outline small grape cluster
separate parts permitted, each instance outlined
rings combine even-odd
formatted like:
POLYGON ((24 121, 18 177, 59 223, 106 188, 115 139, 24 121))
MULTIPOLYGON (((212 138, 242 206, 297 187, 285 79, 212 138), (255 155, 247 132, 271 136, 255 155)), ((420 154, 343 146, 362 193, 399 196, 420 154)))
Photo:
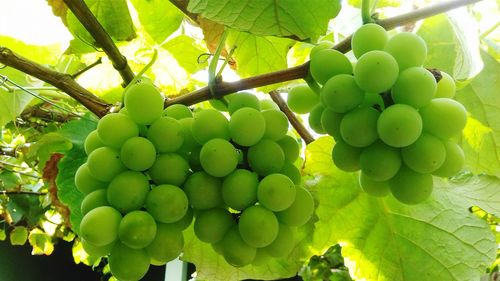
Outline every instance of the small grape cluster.
POLYGON ((288 101, 293 110, 297 104, 308 104, 302 100, 310 100, 308 108, 312 110, 309 117, 311 127, 319 133, 329 133, 336 141, 332 153, 332 160, 338 168, 349 172, 360 171, 360 186, 367 193, 374 196, 384 196, 391 192, 397 200, 407 204, 417 204, 423 201, 431 194, 433 187, 432 175, 443 177, 453 176, 462 169, 465 161, 463 150, 451 139, 461 133, 466 123, 467 117, 465 108, 453 99, 455 92, 454 80, 446 73, 422 67, 427 55, 427 47, 424 40, 416 34, 408 32, 398 33, 390 38, 381 26, 374 24, 366 24, 359 28, 353 35, 351 43, 353 52, 357 60, 353 65, 345 55, 333 49, 327 44, 320 44, 311 51, 310 73, 316 82, 322 85, 314 103, 314 92, 308 86, 300 86, 291 90, 288 101))

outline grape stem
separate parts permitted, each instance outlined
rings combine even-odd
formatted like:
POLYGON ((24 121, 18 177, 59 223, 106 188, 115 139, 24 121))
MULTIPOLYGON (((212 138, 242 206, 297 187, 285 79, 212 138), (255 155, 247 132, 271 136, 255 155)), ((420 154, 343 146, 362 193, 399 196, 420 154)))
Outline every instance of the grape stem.
POLYGON ((31 191, 15 190, 2 190, 1 192, 0 190, 0 194, 5 195, 31 195, 42 196, 48 194, 45 192, 35 192, 31 191))
POLYGON ((373 22, 373 20, 371 16, 370 7, 370 0, 362 0, 361 7, 361 11, 362 23, 365 24, 373 22))

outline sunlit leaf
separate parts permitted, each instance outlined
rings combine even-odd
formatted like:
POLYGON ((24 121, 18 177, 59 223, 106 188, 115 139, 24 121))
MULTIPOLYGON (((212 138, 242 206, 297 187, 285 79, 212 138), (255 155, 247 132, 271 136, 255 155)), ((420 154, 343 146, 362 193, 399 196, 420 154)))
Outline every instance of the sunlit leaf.
POLYGON ((206 67, 208 62, 204 61, 199 62, 198 58, 203 54, 207 52, 207 50, 198 45, 195 40, 191 37, 184 35, 180 35, 170 40, 161 46, 168 51, 186 71, 194 73, 206 67))
POLYGON ((54 244, 53 244, 51 236, 41 230, 37 228, 34 228, 30 233, 28 238, 31 246, 33 247, 32 251, 32 255, 49 255, 53 252, 54 248, 54 244))
POLYGON ((18 227, 14 227, 9 234, 11 244, 14 245, 24 245, 26 242, 28 238, 28 231, 26 227, 22 226, 16 226, 18 227))

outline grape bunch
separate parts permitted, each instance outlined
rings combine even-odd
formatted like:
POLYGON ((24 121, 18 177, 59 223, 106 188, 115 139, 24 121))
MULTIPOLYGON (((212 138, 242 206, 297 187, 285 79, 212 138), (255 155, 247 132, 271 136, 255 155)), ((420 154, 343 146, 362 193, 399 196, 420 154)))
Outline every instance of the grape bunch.
POLYGON ((455 92, 454 80, 446 73, 427 69, 422 66, 427 56, 427 47, 423 39, 414 33, 406 32, 398 33, 390 38, 381 26, 374 24, 366 24, 359 28, 353 35, 351 43, 353 52, 357 60, 353 65, 345 55, 324 45, 318 45, 311 53, 310 74, 321 87, 318 95, 306 85, 296 87, 290 90, 288 99, 289 107, 299 113, 310 111, 309 124, 317 133, 326 133, 334 137, 336 142, 332 152, 333 163, 339 168, 349 172, 360 171, 359 180, 361 188, 367 193, 374 196, 384 196, 391 192, 395 198, 406 204, 417 204, 423 201, 431 194, 433 187, 432 176, 451 177, 461 170, 465 162, 463 150, 452 138, 459 135, 465 126, 467 118, 465 107, 453 99, 455 92))

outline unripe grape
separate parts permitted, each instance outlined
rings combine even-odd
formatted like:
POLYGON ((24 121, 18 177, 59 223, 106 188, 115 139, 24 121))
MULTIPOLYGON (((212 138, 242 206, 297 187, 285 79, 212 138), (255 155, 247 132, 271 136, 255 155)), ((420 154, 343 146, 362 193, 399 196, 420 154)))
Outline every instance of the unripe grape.
POLYGON ((230 138, 229 127, 229 123, 225 116, 221 113, 213 109, 203 109, 203 110, 196 112, 195 115, 191 130, 194 138, 199 144, 203 144, 208 141, 215 138, 219 138, 227 140, 231 139, 230 138))
POLYGON ((420 173, 431 173, 438 169, 442 165, 445 160, 446 154, 446 150, 442 141, 431 135, 423 133, 413 144, 401 149, 402 157, 406 165, 413 170, 420 173))
POLYGON ((178 186, 182 185, 186 179, 189 172, 189 165, 187 161, 182 157, 178 154, 172 153, 165 153, 158 156, 153 166, 149 170, 149 174, 152 180, 157 184, 170 184, 178 186))
POLYGON ((202 148, 200 152, 200 161, 201 165, 205 171, 209 174, 213 176, 220 177, 224 177, 231 173, 234 169, 235 170, 238 163, 238 156, 236 150, 233 145, 229 142, 223 139, 212 139, 205 143, 202 148))
POLYGON ((349 145, 342 140, 338 140, 335 144, 332 150, 332 159, 334 164, 340 169, 347 172, 352 172, 357 171, 361 168, 360 165, 360 156, 363 150, 363 149, 349 145))
POLYGON ((140 82, 129 86, 124 94, 124 103, 129 115, 137 124, 148 125, 158 118, 162 115, 164 105, 163 102, 163 96, 155 86, 149 82, 140 82))
POLYGON ((221 190, 222 188, 222 179, 214 177, 210 175, 205 172, 201 171, 192 174, 186 181, 183 187, 189 200, 189 202, 194 209, 200 209, 202 210, 214 208, 222 204, 223 202, 221 190))
POLYGON ((228 205, 232 209, 240 211, 255 204, 257 200, 257 189, 259 182, 258 176, 256 173, 243 169, 237 169, 230 174, 226 177, 224 179, 222 186, 222 196, 224 203, 228 205))
POLYGON ((322 126, 321 119, 323 113, 325 109, 323 105, 320 103, 315 106, 312 110, 309 115, 308 120, 309 125, 313 131, 319 134, 323 134, 327 132, 325 130, 322 126))
POLYGON ((219 208, 215 208, 213 209, 207 210, 200 213, 196 218, 194 224, 194 231, 197 237, 202 241, 208 243, 216 243, 222 240, 226 234, 231 228, 235 223, 231 214, 227 210, 219 208))
POLYGON ((281 211, 286 209, 291 206, 291 205, 295 199, 296 194, 296 190, 295 185, 287 176, 277 173, 271 174, 263 178, 260 182, 258 186, 257 193, 257 197, 260 204, 268 209, 272 211, 281 211))
POLYGON ((289 125, 288 120, 285 114, 279 110, 266 110, 261 112, 266 122, 266 129, 264 137, 272 140, 276 141, 284 137, 288 131, 289 125))
POLYGON ((119 237, 122 243, 129 247, 133 249, 141 249, 145 247, 151 243, 155 237, 157 228, 156 223, 154 219, 148 212, 136 210, 126 214, 121 221, 119 227, 119 237))
POLYGON ((395 103, 403 104, 407 104, 415 108, 419 108, 428 104, 434 96, 437 88, 435 79, 432 73, 422 67, 411 67, 402 71, 391 91, 391 96, 395 103))
POLYGON ((416 109, 410 106, 402 104, 395 104, 385 109, 380 116, 377 123, 377 129, 379 137, 387 144, 394 147, 402 147, 410 145, 418 139, 422 131, 422 119, 416 109))
POLYGON ((460 172, 463 167, 465 163, 465 156, 463 151, 459 145, 449 140, 444 142, 446 153, 445 161, 443 163, 437 170, 433 172, 433 174, 442 177, 450 177, 455 175, 460 172))
POLYGON ((454 79, 448 74, 444 71, 440 71, 441 77, 441 78, 437 84, 437 88, 435 96, 435 98, 453 98, 455 95, 456 87, 454 79))
POLYGON ((389 182, 387 181, 376 181, 367 176, 363 173, 361 172, 359 175, 359 181, 361 189, 366 193, 372 196, 379 197, 383 197, 390 193, 390 189, 389 182))
POLYGON ((297 141, 294 137, 287 135, 281 139, 277 142, 279 144, 283 151, 285 156, 285 160, 293 163, 294 161, 298 159, 300 151, 299 143, 297 141))
POLYGON ((88 194, 96 190, 103 189, 107 187, 108 183, 99 180, 92 175, 90 171, 87 163, 83 163, 77 170, 75 174, 75 185, 78 190, 79 191, 84 194, 88 194))
POLYGON ((180 255, 184 246, 184 238, 182 233, 180 229, 171 224, 158 223, 157 228, 156 235, 154 239, 145 249, 148 255, 159 265, 164 264, 174 259, 180 255))
POLYGON ((368 93, 365 93, 364 99, 360 106, 363 107, 371 107, 375 108, 379 110, 384 110, 385 108, 385 104, 381 94, 376 93, 372 93, 366 92, 368 93))
POLYGON ((310 66, 310 72, 312 76, 315 81, 322 85, 326 83, 327 80, 336 75, 341 74, 352 74, 352 65, 348 58, 342 53, 336 50, 332 49, 325 49, 317 52, 311 57, 310 66))
POLYGON ((389 146, 384 143, 379 141, 375 143, 364 149, 360 156, 360 165, 362 173, 366 176, 370 178, 375 181, 385 181, 390 179, 397 173, 401 166, 402 162, 400 154, 399 149, 389 146))
POLYGON ((366 53, 360 57, 354 68, 354 77, 359 87, 368 92, 377 93, 381 93, 390 89, 394 84, 398 78, 399 70, 396 60, 389 54, 383 51, 374 50, 366 53))
POLYGON ((334 43, 331 41, 321 41, 311 49, 309 56, 311 58, 318 52, 322 50, 328 49, 332 49, 334 47, 334 43))
POLYGON ((150 258, 147 253, 144 249, 132 249, 121 243, 116 243, 111 251, 108 259, 111 273, 113 274, 113 276, 119 280, 139 280, 145 276, 149 269, 150 263, 150 258))
POLYGON ((233 226, 235 227, 231 228, 220 243, 220 250, 223 255, 225 260, 231 265, 235 267, 241 267, 250 264, 254 259, 256 255, 256 248, 249 245, 243 240, 238 230, 238 226, 233 226))
POLYGON ((463 105, 454 100, 445 98, 435 98, 426 107, 421 108, 419 112, 422 118, 424 130, 442 139, 448 139, 457 135, 459 135, 465 126, 467 121, 467 112, 463 105))
POLYGON ((377 50, 383 50, 388 40, 388 35, 384 28, 377 24, 372 23, 368 23, 361 26, 353 35, 351 41, 352 50, 357 59, 364 54, 370 51, 377 50))
POLYGON ((344 74, 339 74, 329 79, 321 89, 320 96, 321 94, 321 101, 326 108, 338 113, 345 113, 355 108, 361 104, 364 98, 364 91, 358 87, 354 78, 352 75, 344 74))
POLYGON ((275 142, 271 140, 267 139, 263 139, 258 143, 250 147, 248 151, 247 159, 250 166, 254 171, 260 175, 264 176, 272 173, 276 173, 280 171, 284 164, 285 160, 285 156, 283 151, 279 145, 275 142))
POLYGON ((278 218, 279 222, 289 226, 301 226, 308 222, 312 216, 314 212, 314 200, 310 192, 301 186, 296 186, 296 195, 295 200, 290 207, 282 211, 275 213, 276 217, 278 218))
POLYGON ((94 130, 88 134, 85 140, 84 145, 84 149, 86 154, 88 155, 97 148, 105 146, 101 139, 99 138, 97 130, 94 130))
POLYGON ((288 256, 292 251, 295 245, 294 234, 293 236, 293 231, 290 227, 283 224, 279 224, 279 229, 278 234, 275 240, 269 245, 263 248, 268 255, 276 258, 288 256))
POLYGON ((182 129, 182 126, 179 121, 173 118, 169 117, 161 117, 152 123, 148 130, 147 134, 147 138, 151 141, 156 149, 159 153, 170 152, 174 152, 180 149, 183 144, 184 140, 184 133, 182 129))
POLYGON ((279 228, 279 224, 277 219, 273 212, 259 205, 246 208, 242 213, 239 220, 238 227, 241 237, 250 246, 258 248, 270 245, 277 237, 279 228), (260 231, 255 231, 257 227, 260 231))
POLYGON ((98 123, 97 129, 98 135, 102 142, 108 146, 113 147, 111 148, 119 149, 125 141, 132 137, 135 137, 139 135, 139 128, 129 116, 119 113, 110 113, 112 114, 105 115, 98 123))
POLYGON ((317 94, 307 85, 297 85, 290 89, 288 93, 287 99, 287 103, 290 109, 294 112, 300 114, 305 114, 311 111, 314 106, 319 102, 319 98, 317 94))
POLYGON ((186 105, 180 104, 174 104, 169 106, 163 110, 162 116, 170 117, 179 120, 186 118, 192 118, 193 116, 192 112, 191 111, 186 105))
POLYGON ((299 185, 301 182, 301 174, 299 170, 293 163, 286 161, 282 169, 279 173, 284 175, 290 178, 294 184, 299 185))
POLYGON ((197 147, 201 145, 194 139, 192 132, 192 125, 194 121, 194 118, 184 118, 180 120, 179 121, 183 134, 184 140, 182 145, 180 149, 178 150, 185 151, 190 151, 197 147))
POLYGON ((186 214, 178 221, 168 224, 170 226, 175 227, 182 231, 188 228, 193 220, 194 214, 193 209, 190 207, 188 207, 186 214))
POLYGON ((88 242, 96 246, 103 246, 112 243, 118 236, 119 225, 122 218, 121 214, 114 208, 107 206, 101 206, 89 211, 82 219, 80 225, 80 236, 88 242))
POLYGON ((261 111, 272 110, 280 110, 278 105, 272 100, 268 99, 263 99, 259 101, 260 103, 260 105, 261 111))
POLYGON ((425 41, 419 36, 413 33, 409 32, 401 32, 391 37, 387 43, 385 49, 385 51, 392 55, 398 63, 400 71, 415 66, 422 66, 425 60, 427 53, 427 47, 425 41))
POLYGON ((120 157, 124 165, 128 168, 135 171, 143 171, 148 169, 152 166, 156 159, 156 151, 154 145, 148 139, 141 137, 132 137, 125 142, 121 148, 120 157))
POLYGON ((396 199, 405 204, 411 204, 409 205, 417 204, 422 202, 428 198, 432 192, 433 188, 433 182, 431 174, 424 174, 416 172, 405 166, 402 166, 398 173, 391 179, 389 181, 390 188, 393 195, 396 199))
POLYGON ((86 214, 93 209, 94 209, 101 206, 108 206, 107 196, 106 189, 98 189, 86 195, 82 201, 81 206, 81 211, 82 215, 86 214))
POLYGON ((107 190, 107 199, 110 205, 117 209, 122 213, 125 213, 142 208, 144 204, 149 191, 150 191, 150 187, 148 179, 144 174, 134 171, 126 171, 119 174, 111 181, 107 190))
POLYGON ((81 239, 81 244, 85 252, 89 255, 95 257, 102 257, 108 255, 111 251, 114 246, 115 242, 102 246, 96 246, 90 243, 83 239, 81 239))
POLYGON ((378 139, 377 128, 377 121, 380 115, 380 114, 376 109, 368 107, 363 108, 358 108, 351 111, 345 114, 340 124, 340 130, 342 138, 347 144, 357 147, 365 147, 373 143, 378 139))
POLYGON ((148 193, 145 204, 147 210, 154 218, 156 220, 163 223, 171 223, 176 222, 183 218, 188 209, 188 198, 185 192, 177 186, 171 185, 160 185, 155 187, 148 193))
POLYGON ((229 122, 229 129, 232 140, 236 143, 242 146, 251 146, 255 144, 261 140, 265 133, 266 129, 266 121, 261 112, 253 108, 245 107, 237 110, 233 113, 229 122))
POLYGON ((103 181, 110 181, 118 174, 126 169, 121 160, 119 152, 114 149, 107 147, 102 147, 93 151, 88 157, 87 162, 88 168, 92 176, 98 180, 103 181))
POLYGON ((340 128, 340 124, 344 114, 334 112, 328 109, 325 109, 322 114, 321 117, 321 124, 326 133, 334 137, 335 141, 341 139, 340 128))
POLYGON ((246 107, 249 107, 254 109, 260 111, 260 103, 257 97, 251 93, 241 92, 242 93, 238 93, 232 94, 230 99, 228 103, 228 111, 230 115, 231 115, 239 109, 246 107))

